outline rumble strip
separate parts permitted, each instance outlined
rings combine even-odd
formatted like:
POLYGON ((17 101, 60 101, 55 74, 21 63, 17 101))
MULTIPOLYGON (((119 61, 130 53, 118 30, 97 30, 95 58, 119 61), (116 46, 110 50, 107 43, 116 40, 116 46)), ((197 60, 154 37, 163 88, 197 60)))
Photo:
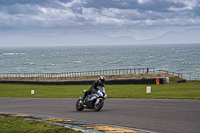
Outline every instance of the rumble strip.
POLYGON ((142 130, 130 128, 114 126, 103 124, 96 124, 89 122, 79 121, 68 119, 57 118, 45 116, 36 115, 38 116, 33 115, 23 114, 18 114, 10 113, 0 112, 0 117, 11 117, 27 119, 36 120, 44 122, 51 123, 68 128, 78 131, 80 131, 84 133, 98 133, 102 132, 117 133, 152 133, 154 132, 142 130))

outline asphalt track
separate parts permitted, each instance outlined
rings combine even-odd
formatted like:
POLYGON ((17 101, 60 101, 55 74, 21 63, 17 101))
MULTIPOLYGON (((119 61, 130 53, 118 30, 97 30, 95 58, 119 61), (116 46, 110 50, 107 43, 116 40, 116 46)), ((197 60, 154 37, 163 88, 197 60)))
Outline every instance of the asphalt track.
POLYGON ((95 112, 92 110, 84 110, 80 112, 76 111, 75 106, 77 99, 73 98, 0 98, 0 112, 21 113, 37 115, 43 115, 56 117, 63 118, 68 118, 74 120, 81 120, 86 121, 103 124, 113 125, 126 127, 140 129, 154 132, 165 133, 200 133, 200 100, 188 100, 154 99, 115 99, 117 98, 110 99, 106 99, 103 109, 99 112, 95 112))

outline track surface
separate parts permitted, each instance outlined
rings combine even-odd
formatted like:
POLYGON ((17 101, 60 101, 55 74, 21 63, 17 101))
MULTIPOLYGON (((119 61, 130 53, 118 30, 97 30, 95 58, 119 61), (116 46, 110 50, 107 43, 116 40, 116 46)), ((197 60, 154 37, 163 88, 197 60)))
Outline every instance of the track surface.
POLYGON ((200 100, 186 100, 152 99, 106 99, 103 109, 99 112, 95 112, 92 110, 84 110, 80 112, 76 111, 75 106, 77 99, 73 98, 0 98, 0 112, 21 113, 31 114, 36 115, 44 115, 56 117, 66 118, 78 120, 88 121, 101 124, 106 124, 134 128, 146 130, 155 132, 164 133, 184 133, 193 132, 195 133, 200 132, 200 100))

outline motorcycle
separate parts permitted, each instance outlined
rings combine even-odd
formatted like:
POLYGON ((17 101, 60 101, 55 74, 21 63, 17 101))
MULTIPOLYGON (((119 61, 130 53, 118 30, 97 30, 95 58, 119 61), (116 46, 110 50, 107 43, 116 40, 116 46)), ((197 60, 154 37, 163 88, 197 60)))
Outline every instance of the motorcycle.
MULTIPOLYGON (((77 100, 76 107, 77 111, 81 111, 85 108, 86 109, 94 109, 94 111, 100 111, 102 108, 104 104, 104 100, 106 99, 107 95, 105 91, 104 87, 99 87, 97 91, 93 94, 91 94, 87 96, 86 97, 83 101, 82 97, 79 97, 78 102, 77 100)), ((84 94, 86 91, 87 90, 84 90, 84 94)))

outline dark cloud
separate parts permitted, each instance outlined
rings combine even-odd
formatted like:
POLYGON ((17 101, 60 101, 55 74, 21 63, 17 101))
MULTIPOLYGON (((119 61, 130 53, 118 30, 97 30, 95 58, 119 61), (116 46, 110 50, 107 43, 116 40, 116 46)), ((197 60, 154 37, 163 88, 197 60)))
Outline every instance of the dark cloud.
POLYGON ((50 2, 50 0, 0 0, 0 5, 6 6, 11 5, 20 4, 24 5, 25 4, 44 4, 50 2))
POLYGON ((159 0, 155 0, 149 1, 142 3, 140 3, 136 0, 125 0, 121 1, 107 0, 106 1, 100 0, 90 0, 92 1, 87 1, 87 5, 86 3, 85 7, 90 8, 94 8, 98 9, 105 8, 109 8, 126 9, 136 9, 140 11, 140 12, 144 12, 149 10, 159 12, 169 12, 168 8, 171 7, 173 7, 180 8, 185 6, 183 4, 178 2, 178 3, 175 4, 175 3, 169 1, 159 0))
POLYGON ((200 2, 197 0, 0 0, 0 29, 18 29, 16 28, 23 29, 52 29, 52 31, 58 29, 74 29, 91 30, 93 29, 98 30, 106 29, 111 30, 132 29, 161 28, 166 28, 178 26, 179 27, 189 27, 187 26, 198 27, 200 24, 200 2))
POLYGON ((200 15, 200 3, 197 4, 199 5, 194 8, 194 13, 196 17, 199 17, 200 15))

